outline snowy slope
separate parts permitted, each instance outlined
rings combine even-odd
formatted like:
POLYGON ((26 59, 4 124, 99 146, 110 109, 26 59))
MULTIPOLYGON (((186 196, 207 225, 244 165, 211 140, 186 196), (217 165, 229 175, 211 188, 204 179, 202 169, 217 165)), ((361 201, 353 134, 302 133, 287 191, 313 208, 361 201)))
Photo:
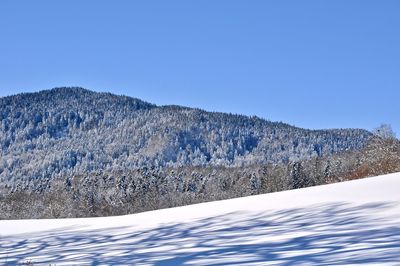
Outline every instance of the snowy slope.
POLYGON ((10 265, 29 261, 36 264, 79 265, 275 265, 352 265, 360 264, 383 265, 400 265, 400 173, 354 181, 290 191, 194 205, 117 217, 75 219, 0 221, 0 264, 10 265))

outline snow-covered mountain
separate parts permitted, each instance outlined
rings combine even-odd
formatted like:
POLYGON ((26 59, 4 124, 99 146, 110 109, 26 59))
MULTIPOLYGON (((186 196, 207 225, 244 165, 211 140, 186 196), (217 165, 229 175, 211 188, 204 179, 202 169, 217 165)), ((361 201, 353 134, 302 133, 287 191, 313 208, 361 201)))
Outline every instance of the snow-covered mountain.
POLYGON ((98 93, 80 88, 58 88, 34 93, 26 93, 0 98, 0 182, 14 186, 34 186, 28 181, 58 177, 63 178, 105 170, 124 170, 143 167, 182 166, 235 166, 285 162, 364 148, 372 134, 362 129, 306 130, 278 122, 272 122, 260 118, 222 113, 208 112, 198 109, 176 106, 157 106, 134 98, 106 93, 98 93))
POLYGON ((13 265, 20 263, 71 265, 360 265, 400 265, 400 173, 359 180, 282 192, 200 204, 117 217, 47 220, 8 220, 0 221, 0 264, 13 265))

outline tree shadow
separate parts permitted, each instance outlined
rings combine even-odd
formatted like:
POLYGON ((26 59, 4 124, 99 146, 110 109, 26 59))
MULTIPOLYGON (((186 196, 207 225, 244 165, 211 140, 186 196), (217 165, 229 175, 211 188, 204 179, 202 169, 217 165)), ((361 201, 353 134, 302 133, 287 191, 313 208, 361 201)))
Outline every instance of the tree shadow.
POLYGON ((382 219, 376 218, 376 213, 393 208, 393 203, 381 203, 354 205, 343 203, 313 205, 308 207, 258 213, 235 212, 187 223, 168 224, 145 230, 139 230, 132 227, 124 227, 108 228, 103 231, 89 230, 82 228, 65 228, 52 231, 35 233, 28 236, 0 240, 0 264, 13 265, 30 260, 36 264, 47 264, 101 265, 311 265, 385 264, 400 263, 400 227, 397 223, 399 217, 382 219))

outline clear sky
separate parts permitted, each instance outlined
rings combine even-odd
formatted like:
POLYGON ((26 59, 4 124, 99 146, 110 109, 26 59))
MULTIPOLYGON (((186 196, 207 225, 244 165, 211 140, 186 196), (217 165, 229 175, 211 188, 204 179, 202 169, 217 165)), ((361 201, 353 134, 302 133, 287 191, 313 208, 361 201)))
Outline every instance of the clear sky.
POLYGON ((253 0, 143 1, 83 1, 79 0, 51 1, 0 0, 0 96, 52 88, 58 86, 79 86, 98 91, 105 91, 137 97, 156 104, 178 104, 210 110, 255 115, 274 121, 282 121, 306 128, 328 128, 357 127, 372 129, 382 123, 390 123, 399 136, 400 130, 400 0, 342 0, 320 1, 253 0))

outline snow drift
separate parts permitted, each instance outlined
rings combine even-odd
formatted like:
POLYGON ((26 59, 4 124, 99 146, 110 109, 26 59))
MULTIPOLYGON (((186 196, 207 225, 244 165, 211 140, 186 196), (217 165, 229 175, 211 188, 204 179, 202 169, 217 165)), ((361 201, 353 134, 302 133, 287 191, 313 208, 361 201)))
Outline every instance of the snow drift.
POLYGON ((20 263, 71 265, 265 265, 349 265, 360 264, 389 265, 400 265, 400 173, 359 180, 276 193, 194 205, 124 216, 96 218, 37 220, 10 220, 0 221, 0 265, 14 265, 20 263))

